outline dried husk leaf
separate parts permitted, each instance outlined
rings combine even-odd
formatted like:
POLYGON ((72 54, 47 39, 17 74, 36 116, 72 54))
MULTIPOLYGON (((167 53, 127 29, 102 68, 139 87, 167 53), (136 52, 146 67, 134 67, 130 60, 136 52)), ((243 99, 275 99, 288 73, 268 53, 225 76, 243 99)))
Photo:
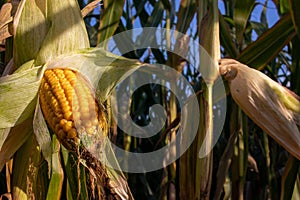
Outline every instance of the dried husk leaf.
POLYGON ((12 128, 2 128, 4 129, 0 129, 0 149, 1 151, 2 146, 4 143, 11 129, 12 128))
POLYGON ((9 29, 9 24, 11 24, 12 20, 11 12, 12 8, 12 4, 10 3, 6 3, 1 7, 0 14, 0 41, 1 41, 11 36, 12 35, 9 29))
POLYGON ((300 159, 300 134, 297 126, 300 116, 299 110, 300 106, 299 99, 296 95, 268 77, 264 74, 258 71, 240 63, 232 59, 222 59, 220 62, 220 72, 229 83, 232 97, 248 116, 260 127, 277 142, 298 159, 300 159))

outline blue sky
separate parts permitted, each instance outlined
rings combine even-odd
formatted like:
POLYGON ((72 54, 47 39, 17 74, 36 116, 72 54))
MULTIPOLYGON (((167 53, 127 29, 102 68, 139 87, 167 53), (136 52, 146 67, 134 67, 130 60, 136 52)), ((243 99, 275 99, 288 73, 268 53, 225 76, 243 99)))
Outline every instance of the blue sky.
MULTIPOLYGON (((267 2, 267 12, 266 10, 267 16, 267 20, 269 24, 269 27, 271 27, 276 23, 279 18, 275 4, 270 0, 256 0, 257 4, 254 9, 250 19, 253 21, 259 22, 260 20, 260 16, 264 6, 265 2, 267 2)), ((180 0, 170 0, 172 4, 175 4, 175 10, 178 11, 179 7, 180 0)), ((224 15, 224 5, 222 0, 219 0, 219 8, 222 14, 223 13, 224 15)), ((94 14, 99 14, 99 8, 98 8, 94 10, 94 14)), ((149 12, 153 9, 151 5, 145 4, 148 5, 149 12)), ((135 25, 135 26, 139 26, 137 25, 140 24, 138 19, 137 18, 135 25)), ((133 15, 135 14, 135 10, 131 10, 131 15, 133 15)), ((130 1, 132 0, 128 0, 126 1, 130 1)), ((126 7, 126 3, 125 1, 125 5, 126 7)))

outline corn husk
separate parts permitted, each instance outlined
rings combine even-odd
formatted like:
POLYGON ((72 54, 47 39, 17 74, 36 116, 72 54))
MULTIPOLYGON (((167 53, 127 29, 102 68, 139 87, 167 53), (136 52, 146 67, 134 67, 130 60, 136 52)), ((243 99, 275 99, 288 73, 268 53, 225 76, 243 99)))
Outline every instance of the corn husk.
POLYGON ((88 37, 78 4, 76 1, 72 0, 58 1, 60 0, 43 1, 27 0, 21 2, 15 17, 19 18, 19 23, 15 27, 15 36, 14 41, 15 45, 14 54, 14 61, 17 68, 29 60, 35 59, 36 66, 45 64, 45 63, 50 61, 59 55, 71 52, 78 49, 89 48, 89 42, 88 37))
POLYGON ((299 131, 300 121, 300 106, 299 97, 295 94, 271 79, 264 74, 258 71, 240 63, 232 59, 220 59, 220 72, 229 83, 232 97, 236 102, 249 117, 270 136, 278 143, 283 146, 286 150, 298 159, 300 159, 300 135, 299 131))
MULTIPOLYGON (((56 0, 37 1, 33 0, 25 0, 20 3, 13 22, 14 33, 14 56, 12 64, 13 74, 0 78, 0 170, 16 152, 21 158, 23 152, 17 150, 34 135, 45 160, 48 164, 48 175, 51 175, 49 184, 45 184, 48 189, 47 199, 61 199, 62 185, 65 175, 61 173, 63 168, 60 162, 60 143, 51 136, 40 109, 38 101, 38 90, 45 68, 68 68, 77 70, 81 73, 90 81, 96 92, 98 101, 102 102, 106 100, 119 81, 129 75, 141 65, 138 61, 116 56, 101 49, 89 49, 89 40, 77 1, 73 0, 60 1, 56 0)), ((133 199, 123 174, 107 167, 102 164, 101 169, 94 168, 90 165, 86 167, 96 174, 98 169, 107 172, 105 177, 98 176, 98 185, 102 187, 105 183, 100 181, 109 179, 115 193, 122 199, 133 199)), ((20 199, 25 199, 29 197, 30 187, 38 187, 37 183, 32 180, 27 183, 20 179, 16 179, 15 185, 26 183, 24 187, 20 188, 17 192, 23 195, 20 199)), ((80 162, 89 164, 100 163, 97 157, 88 157, 96 160, 88 160, 82 155, 78 155, 80 162)), ((94 150, 89 142, 81 144, 86 148, 84 153, 94 150)), ((40 155, 39 151, 34 151, 33 157, 40 155)), ((21 165, 21 159, 13 165, 21 165)), ((41 199, 32 193, 32 198, 41 199)), ((45 188, 39 193, 45 193, 45 188)), ((91 141, 96 138, 87 138, 91 141)))
POLYGON ((10 3, 6 3, 1 7, 0 14, 0 41, 1 41, 11 36, 12 35, 9 29, 9 25, 12 24, 12 18, 11 14, 12 8, 12 4, 10 3))
POLYGON ((38 67, 30 69, 24 69, 28 67, 27 63, 22 66, 18 74, 17 73, 0 78, 0 129, 12 127, 21 123, 29 117, 33 112, 35 108, 34 102, 36 101, 37 93, 42 75, 43 75, 44 67, 38 67))
MULTIPOLYGON (((97 49, 91 49, 81 50, 73 53, 60 56, 43 66, 39 67, 32 67, 33 62, 29 62, 23 65, 13 74, 0 78, 0 97, 2 100, 0 103, 1 114, 0 127, 1 139, 0 144, 3 147, 0 152, 1 157, 0 162, 0 167, 2 167, 19 148, 8 148, 8 144, 11 144, 11 141, 16 141, 15 147, 19 147, 24 143, 26 138, 21 140, 10 139, 10 137, 17 137, 17 135, 13 135, 13 131, 18 129, 12 127, 17 127, 22 125, 24 121, 34 114, 33 125, 33 130, 44 157, 47 162, 49 167, 48 175, 57 176, 53 184, 60 182, 57 178, 61 179, 61 174, 54 173, 55 167, 53 158, 56 152, 53 152, 52 145, 53 140, 51 139, 50 134, 40 109, 38 102, 37 94, 43 73, 46 68, 67 68, 75 70, 83 74, 90 82, 96 92, 96 97, 99 102, 104 102, 109 96, 112 91, 117 85, 121 81, 142 65, 136 60, 132 60, 109 53, 99 48, 97 49)), ((132 199, 131 194, 124 177, 121 172, 116 172, 112 169, 107 169, 107 174, 110 178, 111 184, 115 189, 117 194, 124 199, 132 199)), ((101 149, 94 149, 95 138, 84 138, 83 145, 87 150, 93 154, 93 158, 89 157, 89 159, 96 159, 99 161, 93 161, 100 163, 100 159, 94 152, 101 152, 101 149)), ((103 169, 103 165, 99 165, 97 170, 103 169)), ((61 194, 58 190, 56 194, 61 194)), ((110 149, 110 146, 105 147, 110 149)), ((117 164, 112 165, 117 167, 117 164)), ((108 145, 108 142, 104 142, 108 145)), ((54 195, 49 193, 48 195, 54 195)))

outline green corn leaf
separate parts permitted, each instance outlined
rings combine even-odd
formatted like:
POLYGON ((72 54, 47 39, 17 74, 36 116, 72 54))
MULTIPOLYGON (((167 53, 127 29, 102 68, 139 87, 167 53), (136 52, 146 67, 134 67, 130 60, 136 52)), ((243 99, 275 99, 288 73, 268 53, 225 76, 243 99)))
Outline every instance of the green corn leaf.
POLYGON ((293 22, 294 26, 299 38, 300 38, 300 2, 297 0, 289 0, 290 6, 291 17, 293 22))
MULTIPOLYGON (((165 11, 163 3, 161 1, 157 1, 154 6, 154 10, 152 12, 150 16, 149 15, 146 22, 144 25, 144 27, 156 27, 161 23, 165 11)), ((146 46, 143 44, 148 43, 149 43, 149 40, 155 42, 156 40, 156 36, 152 34, 152 32, 143 30, 143 33, 137 37, 137 39, 135 43, 139 44, 141 46, 146 46)), ((138 54, 139 57, 142 56, 146 49, 141 49, 137 50, 138 54)), ((126 45, 125 47, 127 47, 126 45)))
POLYGON ((235 25, 236 31, 236 37, 239 45, 241 46, 243 41, 243 35, 245 31, 246 25, 247 23, 253 8, 255 3, 255 0, 245 0, 241 1, 235 1, 234 9, 234 13, 233 17, 235 25))
POLYGON ((236 58, 237 54, 238 56, 238 51, 234 43, 231 35, 230 32, 229 28, 224 18, 224 16, 219 13, 219 17, 220 33, 220 41, 225 50, 226 53, 232 58, 236 58))
POLYGON ((282 180, 281 189, 282 192, 281 195, 280 199, 283 200, 288 200, 292 199, 294 188, 297 178, 298 171, 300 166, 300 161, 291 156, 288 160, 287 164, 286 165, 282 180))
POLYGON ((100 25, 99 42, 99 43, 103 42, 108 39, 113 35, 117 28, 119 24, 119 22, 123 12, 124 2, 126 1, 122 0, 116 0, 114 1, 104 0, 104 10, 103 14, 101 13, 100 25))
POLYGON ((190 23, 194 16, 196 11, 196 1, 194 0, 181 0, 180 3, 180 7, 178 13, 178 20, 176 24, 176 30, 182 33, 186 33, 186 32, 190 25, 190 23))
POLYGON ((295 30, 292 22, 291 17, 288 13, 280 19, 271 29, 269 29, 259 37, 256 41, 252 43, 245 49, 241 53, 236 59, 241 62, 246 64, 256 69, 261 69, 268 64, 271 60, 275 58, 282 49, 295 35, 295 30))
POLYGON ((290 11, 290 9, 289 0, 279 0, 279 8, 280 14, 285 14, 290 11))
POLYGON ((161 21, 162 21, 164 12, 165 12, 163 3, 161 2, 163 1, 157 1, 154 6, 154 9, 151 14, 148 18, 146 23, 145 26, 146 27, 157 27, 161 21))

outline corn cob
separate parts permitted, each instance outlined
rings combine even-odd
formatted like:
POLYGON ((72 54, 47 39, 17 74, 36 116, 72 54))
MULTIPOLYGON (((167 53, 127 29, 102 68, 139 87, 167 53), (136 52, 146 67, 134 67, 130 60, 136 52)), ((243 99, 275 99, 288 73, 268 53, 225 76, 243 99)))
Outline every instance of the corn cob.
POLYGON ((78 144, 80 140, 80 134, 86 134, 90 136, 97 134, 98 129, 101 128, 103 133, 107 132, 107 127, 104 116, 103 109, 99 109, 98 104, 95 100, 92 90, 89 88, 88 83, 79 73, 68 69, 47 69, 44 74, 39 92, 41 108, 47 122, 59 139, 70 150, 76 150, 78 144))
POLYGON ((233 59, 221 59, 219 62, 219 70, 221 74, 229 83, 231 95, 235 101, 252 120, 277 142, 298 159, 300 159, 300 135, 299 131, 300 123, 300 98, 295 94, 274 81, 264 74, 257 70, 251 68, 233 59))
MULTIPOLYGON (((100 150, 99 146, 103 141, 104 135, 108 133, 107 124, 103 108, 99 106, 88 83, 79 73, 69 69, 48 69, 45 72, 41 82, 39 93, 41 109, 48 124, 62 144, 69 150, 74 152, 84 160, 89 169, 96 177, 103 188, 101 199, 120 199, 118 193, 113 185, 115 185, 109 176, 105 166, 96 158, 94 153, 100 150), (105 134, 100 136, 99 133, 105 134)), ((129 196, 125 192, 125 196, 129 196)))

